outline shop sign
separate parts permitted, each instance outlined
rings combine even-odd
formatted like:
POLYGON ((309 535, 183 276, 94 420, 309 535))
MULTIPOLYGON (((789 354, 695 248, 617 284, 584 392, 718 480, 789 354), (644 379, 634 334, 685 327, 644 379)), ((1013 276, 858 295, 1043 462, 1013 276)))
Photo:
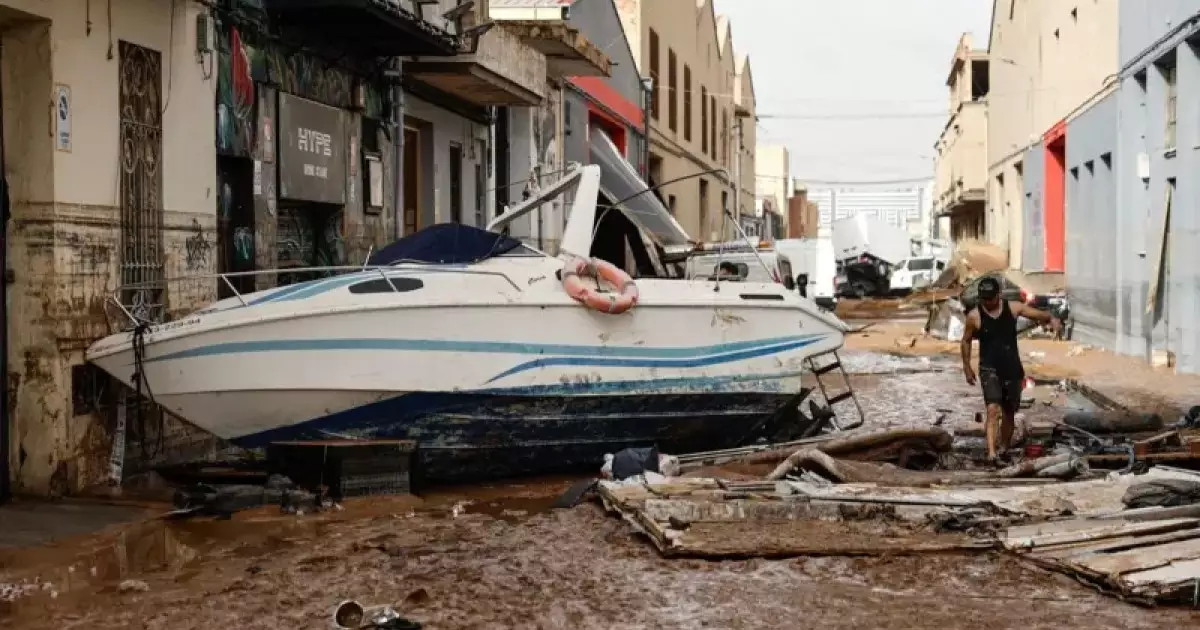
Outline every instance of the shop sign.
POLYGON ((278 128, 279 145, 278 162, 280 188, 278 197, 285 199, 342 205, 346 203, 346 149, 345 116, 341 110, 291 95, 281 93, 279 97, 278 128))

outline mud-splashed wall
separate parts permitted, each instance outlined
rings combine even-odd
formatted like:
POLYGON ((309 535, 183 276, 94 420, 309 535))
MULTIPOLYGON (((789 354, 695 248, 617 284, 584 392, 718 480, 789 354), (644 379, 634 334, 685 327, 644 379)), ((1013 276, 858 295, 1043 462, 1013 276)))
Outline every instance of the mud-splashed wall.
MULTIPOLYGON (((8 374, 11 478, 15 492, 38 495, 67 495, 104 482, 114 424, 102 413, 113 387, 86 387, 79 368, 90 343, 114 330, 116 310, 105 305, 117 288, 122 251, 120 170, 123 143, 119 134, 120 43, 127 40, 159 54, 162 63, 161 150, 152 179, 157 185, 154 197, 161 210, 164 275, 214 271, 215 208, 212 98, 216 87, 210 72, 196 60, 194 23, 204 8, 197 4, 154 3, 114 0, 100 21, 101 29, 70 28, 65 25, 86 23, 85 2, 18 2, 27 14, 7 25, 3 35, 2 71, 6 176, 10 185, 9 262, 14 278, 8 289, 9 370, 8 374), (56 146, 56 126, 46 99, 61 89, 70 93, 71 112, 69 142, 56 146)), ((216 284, 212 280, 174 283, 167 287, 167 315, 192 309, 214 298, 216 284)))

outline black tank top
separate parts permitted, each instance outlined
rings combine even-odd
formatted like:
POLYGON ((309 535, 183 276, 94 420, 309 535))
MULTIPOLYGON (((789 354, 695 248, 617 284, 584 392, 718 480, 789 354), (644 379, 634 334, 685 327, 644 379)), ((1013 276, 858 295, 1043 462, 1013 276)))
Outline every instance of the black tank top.
POLYGON ((980 326, 976 333, 980 348, 979 363, 980 368, 994 370, 1003 378, 1009 380, 1018 380, 1024 378, 1024 372, 1017 344, 1017 318, 1012 314, 1008 301, 1004 299, 999 315, 995 317, 989 316, 981 302, 977 308, 980 315, 980 326))

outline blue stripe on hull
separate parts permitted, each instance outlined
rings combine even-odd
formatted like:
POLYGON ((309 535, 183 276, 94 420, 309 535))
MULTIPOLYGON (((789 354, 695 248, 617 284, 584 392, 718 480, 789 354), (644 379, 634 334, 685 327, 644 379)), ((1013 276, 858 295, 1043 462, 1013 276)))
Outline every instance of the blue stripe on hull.
POLYGON ((276 429, 235 440, 238 445, 250 448, 263 447, 274 441, 329 439, 330 434, 369 438, 413 439, 420 444, 420 476, 426 481, 468 481, 509 476, 598 469, 604 455, 626 447, 657 445, 662 452, 679 453, 733 447, 756 440, 756 429, 794 397, 797 392, 755 393, 689 391, 638 396, 587 395, 535 394, 528 391, 519 395, 502 391, 461 393, 411 393, 293 426, 276 429))
POLYGON ((588 357, 559 357, 539 359, 520 364, 493 377, 488 383, 526 371, 543 367, 567 366, 582 367, 611 367, 653 369, 657 368, 676 369, 706 367, 773 355, 809 346, 821 338, 816 337, 790 341, 785 343, 707 356, 678 359, 643 359, 588 357))
POLYGON ((291 339, 220 343, 146 358, 147 362, 248 353, 306 351, 411 351, 565 356, 648 359, 693 359, 756 349, 768 349, 790 344, 802 343, 807 346, 820 340, 826 335, 811 334, 787 336, 706 346, 685 347, 601 346, 504 342, 377 338, 343 338, 291 339))

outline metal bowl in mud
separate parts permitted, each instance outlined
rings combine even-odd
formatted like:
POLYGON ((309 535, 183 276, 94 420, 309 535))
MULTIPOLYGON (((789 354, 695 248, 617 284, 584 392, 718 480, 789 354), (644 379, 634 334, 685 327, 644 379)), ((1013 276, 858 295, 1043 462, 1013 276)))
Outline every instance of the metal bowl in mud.
POLYGON ((362 605, 355 601, 351 600, 347 600, 340 603, 335 610, 333 616, 334 627, 340 629, 357 629, 362 627, 365 617, 365 610, 362 605))

